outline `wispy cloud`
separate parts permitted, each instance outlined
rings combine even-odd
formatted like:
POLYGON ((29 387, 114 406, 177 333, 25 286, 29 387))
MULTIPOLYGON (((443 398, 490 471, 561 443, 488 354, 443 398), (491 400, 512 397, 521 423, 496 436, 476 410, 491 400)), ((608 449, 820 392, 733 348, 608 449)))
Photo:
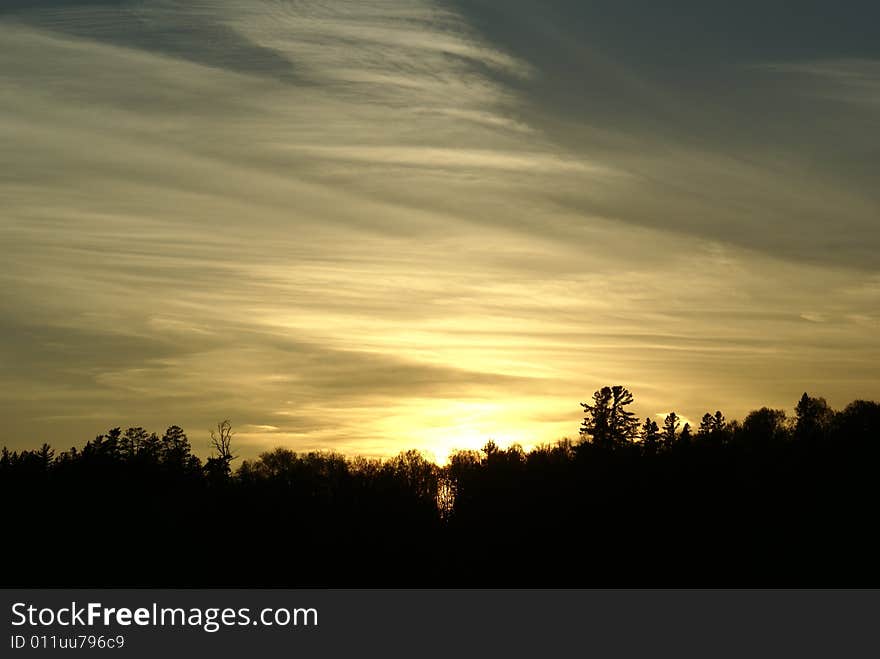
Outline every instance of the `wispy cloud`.
POLYGON ((828 60, 768 63, 763 68, 770 72, 791 77, 800 77, 803 90, 820 98, 874 106, 880 103, 880 60, 854 59, 828 60))
POLYGON ((538 442, 576 431, 579 399, 604 383, 624 381, 636 390, 643 416, 680 404, 679 412, 698 419, 702 406, 730 400, 732 416, 757 403, 787 404, 814 382, 834 401, 877 391, 876 193, 857 155, 873 148, 865 109, 845 111, 861 121, 827 130, 827 109, 786 116, 801 96, 777 88, 766 124, 758 123, 766 80, 870 99, 872 61, 813 59, 808 63, 732 68, 737 91, 715 97, 701 85, 658 80, 657 69, 640 69, 578 32, 580 23, 548 25, 550 13, 510 14, 535 28, 529 42, 513 40, 449 2, 345 2, 200 0, 192 3, 66 4, 47 9, 21 4, 0 13, 0 238, 6 248, 0 271, 0 397, 10 436, 74 442, 114 424, 185 425, 197 437, 220 418, 232 417, 250 453, 284 441, 296 448, 336 448, 380 454, 415 444, 437 452, 486 440, 538 442))

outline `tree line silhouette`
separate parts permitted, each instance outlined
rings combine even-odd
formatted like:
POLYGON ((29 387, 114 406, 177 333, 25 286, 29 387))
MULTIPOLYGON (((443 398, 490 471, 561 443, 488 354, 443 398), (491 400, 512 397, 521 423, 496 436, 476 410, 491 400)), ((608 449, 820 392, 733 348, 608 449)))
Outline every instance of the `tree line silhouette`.
POLYGON ((278 448, 236 465, 231 424, 225 420, 211 433, 212 455, 202 463, 181 427, 170 426, 161 437, 142 428, 114 428, 84 445, 58 453, 50 447, 0 454, 0 474, 5 552, 4 586, 185 586, 670 585, 880 585, 876 526, 880 488, 877 472, 880 453, 880 404, 859 400, 836 412, 822 399, 803 394, 790 419, 783 410, 760 408, 739 421, 727 421, 721 411, 706 412, 695 431, 673 411, 660 423, 631 413, 633 394, 622 385, 598 389, 584 408, 578 441, 564 440, 525 451, 518 444, 503 450, 490 440, 481 450, 456 450, 441 467, 413 449, 386 460, 278 448))

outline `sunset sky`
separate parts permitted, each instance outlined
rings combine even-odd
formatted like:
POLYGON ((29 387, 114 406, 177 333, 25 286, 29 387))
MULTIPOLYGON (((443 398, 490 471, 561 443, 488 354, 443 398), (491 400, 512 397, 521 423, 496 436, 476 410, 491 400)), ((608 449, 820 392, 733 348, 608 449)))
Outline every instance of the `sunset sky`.
POLYGON ((113 426, 185 427, 198 454, 207 454, 208 427, 229 417, 243 457, 277 446, 379 455, 420 447, 442 460, 450 448, 546 442, 577 434, 582 402, 603 384, 627 384, 642 418, 675 410, 691 420, 720 407, 731 419, 763 405, 790 409, 805 389, 840 407, 855 398, 880 398, 880 13, 875 2, 636 2, 573 0, 128 0, 2 0, 0 8, 0 407, 10 448, 78 445, 113 426))

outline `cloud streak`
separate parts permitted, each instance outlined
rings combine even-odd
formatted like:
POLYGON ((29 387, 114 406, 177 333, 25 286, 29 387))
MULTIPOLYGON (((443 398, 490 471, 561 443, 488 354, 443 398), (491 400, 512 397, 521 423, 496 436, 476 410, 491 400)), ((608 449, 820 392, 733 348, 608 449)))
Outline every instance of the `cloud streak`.
POLYGON ((298 449, 333 448, 378 455, 417 445, 443 456, 449 448, 498 441, 543 442, 576 432, 580 400, 605 383, 625 381, 637 392, 643 416, 674 406, 693 419, 721 400, 732 417, 757 404, 789 405, 808 386, 838 402, 880 393, 875 341, 880 295, 873 154, 875 58, 815 53, 800 60, 783 51, 744 52, 709 82, 704 61, 673 77, 662 59, 643 67, 591 33, 564 2, 542 13, 528 3, 515 3, 504 21, 487 21, 480 5, 422 2, 202 1, 194 2, 56 2, 7 5, 0 22, 0 237, 6 247, 0 271, 2 412, 20 443, 81 441, 113 424, 183 425, 196 436, 223 417, 239 424, 248 455, 281 442, 298 449))

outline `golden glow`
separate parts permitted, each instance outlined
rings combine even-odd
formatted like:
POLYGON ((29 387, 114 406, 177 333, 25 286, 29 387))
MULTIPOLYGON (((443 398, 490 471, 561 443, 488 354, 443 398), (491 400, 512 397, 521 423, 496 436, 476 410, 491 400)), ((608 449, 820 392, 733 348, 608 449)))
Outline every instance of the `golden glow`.
MULTIPOLYGON (((543 71, 483 36, 458 13, 430 2, 284 3, 230 0, 199 11, 198 17, 240 40, 243 56, 214 61, 213 50, 181 52, 105 38, 127 24, 98 7, 55 17, 77 23, 70 31, 0 18, 0 240, 6 248, 0 270, 0 399, 7 403, 8 436, 69 446, 115 425, 184 426, 198 449, 217 420, 231 418, 245 457, 277 445, 381 456, 416 447, 444 460, 451 449, 519 443, 525 447, 577 435, 583 401, 602 385, 624 383, 635 393, 639 417, 662 416, 671 408, 692 421, 721 406, 731 419, 758 405, 791 407, 805 388, 840 406, 856 396, 880 396, 880 279, 863 259, 876 227, 876 200, 851 177, 824 176, 794 148, 744 147, 718 127, 713 141, 692 140, 693 108, 619 68, 603 73, 600 58, 577 51, 591 84, 611 74, 645 116, 633 126, 592 110, 593 96, 574 109, 545 106, 543 71)), ((184 4, 141 7, 144 20, 163 29, 194 19, 184 4)), ((844 94, 847 72, 872 70, 867 62, 805 68, 844 94)), ((816 126, 807 121, 799 140, 814 140, 816 126)), ((871 103, 850 93, 850 112, 871 103)), ((761 75, 787 75, 785 67, 769 67, 761 75)))

